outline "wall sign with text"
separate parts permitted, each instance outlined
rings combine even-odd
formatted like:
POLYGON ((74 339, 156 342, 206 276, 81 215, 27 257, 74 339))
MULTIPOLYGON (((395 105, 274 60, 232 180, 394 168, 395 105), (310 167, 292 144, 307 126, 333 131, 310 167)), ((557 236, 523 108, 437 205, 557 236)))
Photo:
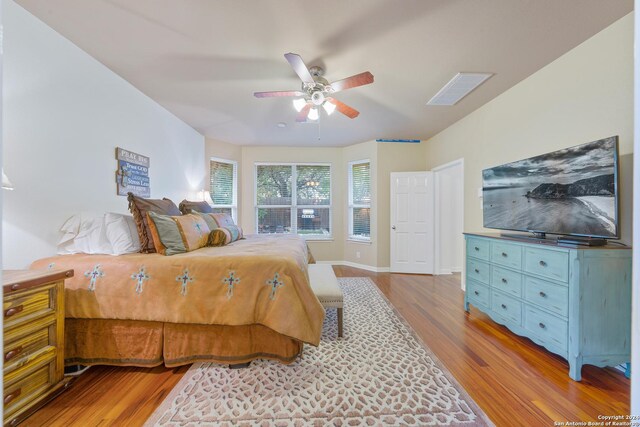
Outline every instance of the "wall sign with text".
POLYGON ((126 196, 128 192, 132 192, 136 196, 150 198, 150 189, 149 170, 150 158, 118 147, 116 150, 116 158, 118 162, 118 169, 116 172, 117 194, 122 196, 126 196))

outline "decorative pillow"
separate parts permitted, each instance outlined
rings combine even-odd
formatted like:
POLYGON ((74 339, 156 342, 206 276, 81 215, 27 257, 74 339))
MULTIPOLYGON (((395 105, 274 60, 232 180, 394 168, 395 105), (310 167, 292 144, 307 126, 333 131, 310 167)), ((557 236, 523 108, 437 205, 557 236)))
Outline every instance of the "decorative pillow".
POLYGON ((187 214, 192 213, 195 211, 203 213, 213 213, 213 208, 205 201, 189 201, 185 199, 179 205, 179 209, 183 214, 187 214))
POLYGON ((177 216, 181 214, 177 206, 169 199, 146 199, 133 195, 133 193, 128 193, 129 208, 132 214, 137 227, 141 248, 140 252, 147 253, 152 253, 156 251, 149 227, 147 213, 152 212, 164 215, 177 216))
POLYGON ((119 255, 138 252, 140 251, 140 242, 135 222, 131 215, 125 215, 114 213, 106 213, 104 217, 104 221, 106 229, 106 236, 112 246, 112 255, 119 255))
POLYGON ((60 230, 64 234, 58 244, 58 254, 73 254, 77 253, 96 254, 112 254, 112 247, 107 236, 104 218, 104 214, 100 214, 92 212, 82 212, 68 219, 63 225, 60 230))
POLYGON ((151 211, 147 213, 150 230, 154 245, 158 253, 165 255, 172 255, 191 251, 206 246, 207 244, 210 231, 205 221, 201 218, 195 215, 168 216, 160 214, 151 211))
POLYGON ((212 213, 211 215, 214 219, 219 227, 235 226, 236 225, 233 220, 233 218, 229 215, 225 213, 212 213))
POLYGON ((197 215, 204 219, 204 220, 207 224, 210 230, 214 230, 218 228, 218 225, 211 213, 203 213, 199 211, 195 210, 192 210, 191 214, 197 215))
POLYGON ((238 240, 242 238, 243 234, 242 230, 239 226, 231 225, 226 227, 219 227, 210 232, 208 243, 209 246, 223 246, 238 240))

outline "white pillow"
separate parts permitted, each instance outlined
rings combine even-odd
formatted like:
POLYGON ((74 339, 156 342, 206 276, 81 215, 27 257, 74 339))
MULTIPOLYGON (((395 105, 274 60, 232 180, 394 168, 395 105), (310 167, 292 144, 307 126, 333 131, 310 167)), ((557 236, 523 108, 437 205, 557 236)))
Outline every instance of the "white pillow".
POLYGON ((64 234, 58 245, 58 254, 65 254, 84 253, 89 254, 112 254, 112 246, 107 238, 104 223, 104 215, 90 212, 82 212, 67 220, 61 229, 64 234))
POLYGON ((132 216, 113 213, 107 213, 104 217, 104 221, 106 229, 106 235, 111 247, 113 255, 118 255, 139 252, 140 248, 140 243, 136 225, 132 216))

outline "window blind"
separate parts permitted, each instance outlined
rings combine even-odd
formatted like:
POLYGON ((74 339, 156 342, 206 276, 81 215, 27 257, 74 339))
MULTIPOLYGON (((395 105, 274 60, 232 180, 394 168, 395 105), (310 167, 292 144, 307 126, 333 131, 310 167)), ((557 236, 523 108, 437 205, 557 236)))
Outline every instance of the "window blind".
POLYGON ((370 162, 353 162, 349 170, 350 176, 349 200, 350 218, 349 236, 353 238, 366 240, 370 239, 370 211, 371 199, 370 162))
POLYGON ((234 205, 234 197, 233 193, 234 189, 235 167, 235 164, 211 160, 210 165, 210 192, 214 205, 234 205))

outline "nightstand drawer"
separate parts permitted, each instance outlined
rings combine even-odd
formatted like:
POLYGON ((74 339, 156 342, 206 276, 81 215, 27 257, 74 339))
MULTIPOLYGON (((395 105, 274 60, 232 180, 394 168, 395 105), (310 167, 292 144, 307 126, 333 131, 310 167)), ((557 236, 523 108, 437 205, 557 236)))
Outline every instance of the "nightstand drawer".
POLYGON ((45 365, 12 385, 4 387, 4 416, 6 420, 10 417, 17 411, 26 405, 36 396, 46 390, 51 383, 50 370, 49 365, 45 365))
POLYGON ((483 260, 489 260, 490 254, 490 242, 486 240, 473 238, 467 238, 466 251, 467 255, 476 258, 483 260))
POLYGON ((527 247, 525 250, 525 271, 529 273, 535 274, 552 279, 564 282, 568 282, 568 253, 559 251, 537 248, 527 247))
POLYGON ((543 308, 563 316, 568 316, 568 287, 543 280, 527 276, 525 279, 524 296, 527 301, 535 304, 543 308))
POLYGON ((520 246, 513 244, 498 242, 491 242, 491 261, 497 264, 519 270, 522 268, 522 250, 520 246))
POLYGON ((55 285, 50 285, 45 287, 41 287, 37 289, 17 293, 14 295, 5 295, 3 305, 4 327, 8 329, 24 320, 26 322, 31 315, 54 313, 54 305, 51 299, 51 291, 55 285))
POLYGON ((523 274, 495 266, 491 266, 491 286, 494 288, 513 295, 520 298, 522 294, 522 275, 523 274))
POLYGON ((470 302, 475 305, 481 307, 489 309, 490 305, 490 292, 488 287, 472 280, 468 280, 466 292, 468 293, 467 297, 470 302))
POLYGON ((47 346, 30 354, 19 357, 12 363, 4 365, 3 374, 3 380, 5 385, 10 385, 26 375, 44 365, 48 365, 55 360, 57 353, 56 347, 51 346, 47 346))
POLYGON ((568 322, 550 314, 526 305, 525 308, 525 315, 524 328, 529 331, 547 344, 554 346, 564 351, 567 351, 568 333, 568 322))
MULTIPOLYGON (((4 364, 5 368, 20 358, 37 351, 49 345, 53 340, 50 335, 51 331, 49 327, 44 327, 12 342, 6 343, 3 350, 4 364)), ((53 320, 51 324, 55 323, 53 320)))
POLYGON ((522 313, 522 303, 516 299, 508 296, 496 291, 492 291, 491 298, 491 309, 500 316, 513 322, 518 325, 521 325, 522 313))
POLYGON ((488 263, 482 261, 476 260, 469 258, 467 261, 467 277, 487 285, 490 283, 490 268, 488 263))

